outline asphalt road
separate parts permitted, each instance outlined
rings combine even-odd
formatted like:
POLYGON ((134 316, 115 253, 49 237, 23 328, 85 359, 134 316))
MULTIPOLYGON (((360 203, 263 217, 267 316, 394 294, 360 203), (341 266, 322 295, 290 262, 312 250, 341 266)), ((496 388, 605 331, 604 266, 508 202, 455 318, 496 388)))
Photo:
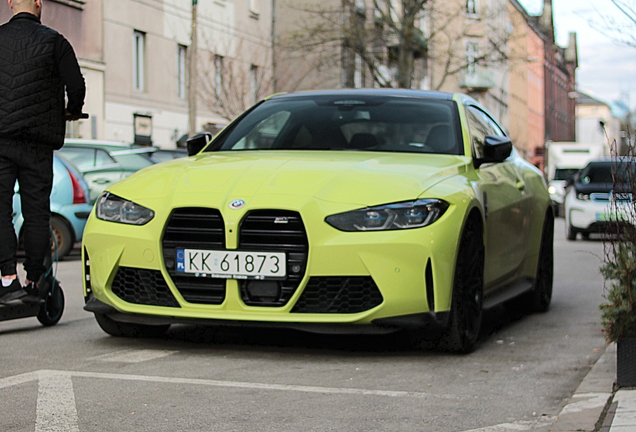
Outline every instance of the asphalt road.
POLYGON ((510 430, 545 431, 604 349, 605 343, 600 330, 598 305, 602 300, 603 282, 598 270, 604 253, 602 240, 566 242, 562 218, 557 220, 555 237, 555 281, 553 303, 548 313, 519 316, 502 307, 487 314, 479 350, 466 356, 434 352, 409 335, 398 334, 379 336, 329 336, 277 330, 175 326, 161 339, 131 339, 110 337, 100 330, 92 315, 82 310, 81 263, 77 255, 58 264, 57 276, 65 290, 67 305, 60 324, 46 329, 34 318, 0 322, 0 431, 328 431, 471 431, 490 432, 510 430))

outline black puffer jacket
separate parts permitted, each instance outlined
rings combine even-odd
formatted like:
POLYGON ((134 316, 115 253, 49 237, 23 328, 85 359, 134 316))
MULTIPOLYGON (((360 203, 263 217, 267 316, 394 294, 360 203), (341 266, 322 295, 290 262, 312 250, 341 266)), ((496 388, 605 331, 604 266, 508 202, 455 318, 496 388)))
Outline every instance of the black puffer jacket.
POLYGON ((39 18, 32 14, 23 12, 16 15, 8 22, 0 27, 0 145, 14 145, 21 142, 38 143, 57 149, 63 145, 65 130, 65 116, 64 93, 65 87, 68 95, 68 110, 72 115, 81 113, 85 95, 85 84, 75 55, 72 48, 66 39, 56 31, 41 24, 39 18))

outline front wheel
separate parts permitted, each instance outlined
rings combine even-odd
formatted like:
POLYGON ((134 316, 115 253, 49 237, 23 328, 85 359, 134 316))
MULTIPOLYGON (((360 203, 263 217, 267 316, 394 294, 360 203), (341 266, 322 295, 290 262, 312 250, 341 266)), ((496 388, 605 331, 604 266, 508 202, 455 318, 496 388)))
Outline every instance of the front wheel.
POLYGON ((116 321, 104 314, 95 313, 95 318, 98 324, 103 331, 112 336, 121 337, 140 337, 149 338, 162 336, 169 329, 170 325, 151 325, 128 323, 116 321))
POLYGON ((567 240, 574 241, 576 240, 577 235, 578 231, 568 222, 566 229, 566 232, 567 240))
POLYGON ((468 222, 461 239, 458 254, 455 272, 449 327, 445 330, 439 342, 439 347, 446 351, 464 353, 472 352, 476 347, 482 320, 484 259, 484 251, 481 224, 473 217, 468 222))
POLYGON ((56 280, 56 283, 44 297, 44 303, 42 303, 37 316, 38 321, 45 326, 54 326, 61 318, 64 310, 65 300, 62 288, 56 280))

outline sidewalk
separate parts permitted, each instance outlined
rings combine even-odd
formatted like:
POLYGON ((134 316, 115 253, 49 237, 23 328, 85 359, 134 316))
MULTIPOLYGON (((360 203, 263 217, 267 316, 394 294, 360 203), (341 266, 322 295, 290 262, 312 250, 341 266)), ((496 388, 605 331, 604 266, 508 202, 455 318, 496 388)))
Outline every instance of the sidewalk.
POLYGON ((613 389, 616 376, 616 344, 609 344, 606 350, 589 372, 575 392, 568 404, 563 408, 556 421, 549 429, 550 432, 596 431, 601 432, 636 432, 636 389, 620 389, 614 394, 613 389))

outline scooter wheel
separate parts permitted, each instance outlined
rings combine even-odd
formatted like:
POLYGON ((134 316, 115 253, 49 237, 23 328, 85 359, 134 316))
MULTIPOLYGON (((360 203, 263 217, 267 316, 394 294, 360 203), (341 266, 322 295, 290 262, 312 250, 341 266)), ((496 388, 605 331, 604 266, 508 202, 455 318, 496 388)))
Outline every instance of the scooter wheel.
POLYGON ((47 293, 43 303, 37 316, 38 321, 45 326, 52 326, 58 323, 62 316, 64 308, 65 302, 64 296, 62 288, 59 284, 47 293))

